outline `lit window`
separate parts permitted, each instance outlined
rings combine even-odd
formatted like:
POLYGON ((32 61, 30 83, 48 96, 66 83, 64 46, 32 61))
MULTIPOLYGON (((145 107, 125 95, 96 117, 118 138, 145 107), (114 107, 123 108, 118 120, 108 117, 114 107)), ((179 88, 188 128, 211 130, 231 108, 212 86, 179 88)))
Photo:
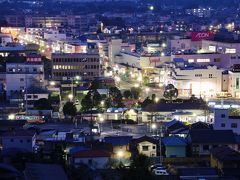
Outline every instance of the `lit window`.
POLYGON ((194 59, 188 59, 189 64, 190 63, 194 63, 194 59))
POLYGON ((236 53, 236 49, 230 48, 226 48, 225 53, 233 54, 236 53))
POLYGON ((210 59, 197 59, 197 62, 210 62, 210 59))

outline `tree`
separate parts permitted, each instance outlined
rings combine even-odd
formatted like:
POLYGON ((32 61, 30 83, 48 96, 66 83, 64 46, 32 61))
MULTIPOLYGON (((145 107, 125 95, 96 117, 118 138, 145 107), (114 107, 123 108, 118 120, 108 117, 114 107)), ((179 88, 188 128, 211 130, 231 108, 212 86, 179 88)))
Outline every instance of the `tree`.
POLYGON ((132 94, 130 90, 127 90, 123 92, 123 96, 127 99, 132 98, 132 94))
POLYGON ((116 87, 111 87, 109 90, 109 101, 111 106, 116 107, 121 107, 122 105, 122 95, 120 90, 116 87))
POLYGON ((163 96, 167 99, 168 99, 172 100, 173 98, 177 98, 178 94, 178 89, 173 86, 175 85, 172 84, 168 84, 165 88, 163 96))
POLYGON ((134 99, 138 99, 140 96, 141 92, 141 88, 132 87, 131 89, 131 93, 132 93, 134 99))
POLYGON ((154 103, 153 100, 152 100, 148 97, 142 102, 141 107, 143 108, 149 105, 149 104, 153 104, 154 103))
POLYGON ((42 98, 34 102, 34 109, 41 110, 52 110, 52 108, 51 104, 49 100, 45 98, 42 98))
POLYGON ((68 102, 70 101, 66 102, 66 103, 63 108, 63 112, 65 116, 69 116, 74 117, 75 116, 77 111, 76 107, 73 102, 68 102))
POLYGON ((134 157, 133 158, 130 166, 130 170, 129 179, 137 179, 141 180, 148 179, 152 179, 152 176, 148 169, 149 165, 150 167, 150 162, 147 156, 143 155, 144 154, 140 154, 134 157))
POLYGON ((82 107, 82 110, 87 111, 87 110, 91 110, 93 108, 98 108, 101 102, 102 98, 98 91, 96 89, 92 89, 91 91, 90 89, 86 96, 82 99, 81 103, 82 107))

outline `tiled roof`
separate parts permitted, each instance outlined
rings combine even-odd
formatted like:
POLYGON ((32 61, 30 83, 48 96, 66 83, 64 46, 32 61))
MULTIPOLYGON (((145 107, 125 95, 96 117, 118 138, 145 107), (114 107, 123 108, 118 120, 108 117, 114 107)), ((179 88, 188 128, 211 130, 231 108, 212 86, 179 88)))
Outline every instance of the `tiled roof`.
POLYGON ((179 137, 171 136, 169 137, 164 137, 162 141, 165 146, 185 146, 187 145, 185 139, 179 137))
POLYGON ((233 144, 236 142, 233 131, 231 130, 220 130, 202 129, 194 129, 190 130, 189 134, 192 143, 208 143, 217 144, 221 143, 228 144, 233 144))
POLYGON ((211 154, 216 158, 223 161, 240 161, 240 153, 228 147, 222 146, 224 147, 217 147, 211 150, 211 154))
POLYGON ((82 150, 84 151, 79 151, 74 154, 73 156, 76 158, 80 158, 93 157, 91 158, 98 157, 110 157, 110 153, 106 151, 100 150, 82 150))
POLYGON ((18 129, 19 130, 14 130, 2 133, 2 137, 10 137, 15 136, 15 137, 19 136, 23 136, 30 137, 28 136, 32 137, 35 133, 34 131, 18 129))
POLYGON ((154 144, 158 144, 158 141, 155 139, 151 137, 144 135, 146 136, 143 136, 137 139, 133 139, 133 143, 137 143, 144 142, 145 141, 150 142, 154 144))
POLYGON ((114 145, 112 146, 116 145, 114 146, 121 145, 126 145, 130 144, 131 140, 132 140, 132 136, 108 136, 110 137, 105 137, 104 140, 105 142, 114 145))

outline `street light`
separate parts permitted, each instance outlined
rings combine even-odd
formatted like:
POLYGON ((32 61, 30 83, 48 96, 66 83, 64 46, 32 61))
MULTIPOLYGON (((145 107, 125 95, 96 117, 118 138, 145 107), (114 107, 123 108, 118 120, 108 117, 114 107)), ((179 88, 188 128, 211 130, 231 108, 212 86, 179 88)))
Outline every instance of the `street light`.
POLYGON ((54 81, 50 81, 50 85, 53 86, 57 85, 56 84, 56 82, 54 81))
POLYGON ((154 100, 156 104, 157 103, 159 102, 159 98, 157 97, 156 96, 154 100))
POLYGON ((134 87, 137 88, 140 86, 137 82, 135 85, 134 83, 134 87))
POLYGON ((69 94, 68 97, 72 102, 73 99, 73 94, 69 94))
POLYGON ((15 114, 9 114, 8 117, 9 120, 15 120, 15 114))
POLYGON ((105 102, 103 100, 100 102, 101 106, 104 106, 105 104, 105 102))

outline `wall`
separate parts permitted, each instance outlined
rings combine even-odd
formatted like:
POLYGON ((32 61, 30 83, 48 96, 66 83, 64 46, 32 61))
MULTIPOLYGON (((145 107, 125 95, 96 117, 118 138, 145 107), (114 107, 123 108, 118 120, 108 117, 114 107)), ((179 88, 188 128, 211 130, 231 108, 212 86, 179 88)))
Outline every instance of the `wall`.
POLYGON ((75 158, 74 161, 74 165, 75 167, 79 166, 76 164, 82 163, 87 165, 91 167, 93 167, 97 169, 103 169, 107 168, 108 162, 109 162, 109 158, 107 157, 92 157, 87 158, 75 158), (88 162, 91 161, 92 161, 92 163, 88 162))
POLYGON ((143 154, 149 157, 153 157, 157 156, 157 146, 154 144, 147 141, 146 141, 139 143, 137 147, 139 153, 142 154, 143 154), (143 146, 148 146, 148 150, 146 151, 143 150, 143 146))
POLYGON ((166 152, 166 157, 185 157, 186 155, 186 147, 184 146, 167 146, 166 149, 165 154, 166 152))

